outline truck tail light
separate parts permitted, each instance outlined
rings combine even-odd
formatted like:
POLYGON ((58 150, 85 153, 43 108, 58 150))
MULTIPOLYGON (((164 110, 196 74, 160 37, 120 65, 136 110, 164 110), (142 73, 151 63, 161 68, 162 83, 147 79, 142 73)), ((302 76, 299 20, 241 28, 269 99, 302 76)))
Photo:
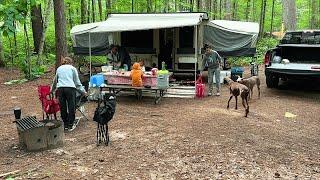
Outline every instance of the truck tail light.
POLYGON ((264 64, 267 66, 271 65, 270 64, 270 54, 268 51, 265 55, 264 60, 264 64))

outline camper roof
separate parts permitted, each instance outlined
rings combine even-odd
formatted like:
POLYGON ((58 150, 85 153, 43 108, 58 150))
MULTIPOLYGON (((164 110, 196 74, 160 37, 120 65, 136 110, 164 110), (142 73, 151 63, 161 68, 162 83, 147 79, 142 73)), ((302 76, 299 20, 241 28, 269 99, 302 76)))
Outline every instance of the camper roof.
POLYGON ((93 23, 85 24, 74 26, 71 30, 71 34, 74 35, 81 34, 89 32, 92 33, 113 32, 130 31, 152 29, 157 29, 177 27, 192 26, 200 24, 204 20, 208 20, 208 16, 207 13, 169 13, 163 14, 158 13, 154 14, 110 14, 107 20, 102 22, 93 23))

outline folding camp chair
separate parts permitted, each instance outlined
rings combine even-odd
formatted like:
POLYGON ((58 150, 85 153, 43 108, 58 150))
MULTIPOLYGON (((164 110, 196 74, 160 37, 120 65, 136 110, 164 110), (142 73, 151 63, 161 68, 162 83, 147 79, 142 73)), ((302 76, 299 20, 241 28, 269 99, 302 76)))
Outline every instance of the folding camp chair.
POLYGON ((88 122, 89 120, 85 114, 85 106, 84 106, 87 101, 88 101, 86 97, 84 96, 82 96, 81 92, 77 91, 76 94, 76 110, 83 116, 78 118, 81 118, 79 119, 83 118, 87 120, 88 122))
POLYGON ((38 86, 38 92, 39 98, 41 102, 42 106, 43 120, 45 119, 45 115, 43 114, 46 114, 46 118, 49 119, 53 119, 52 116, 53 115, 54 115, 54 119, 57 119, 56 113, 60 111, 60 105, 58 101, 50 92, 50 86, 48 85, 42 85, 38 86))

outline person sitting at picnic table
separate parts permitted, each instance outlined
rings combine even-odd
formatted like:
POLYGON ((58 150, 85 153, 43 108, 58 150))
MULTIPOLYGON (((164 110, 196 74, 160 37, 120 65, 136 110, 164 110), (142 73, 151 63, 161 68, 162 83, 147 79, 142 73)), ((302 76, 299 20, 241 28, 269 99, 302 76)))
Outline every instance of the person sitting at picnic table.
POLYGON ((110 49, 111 49, 109 53, 107 54, 107 58, 108 62, 107 63, 108 65, 112 65, 114 69, 118 69, 125 66, 129 68, 127 69, 130 70, 131 64, 131 58, 127 50, 122 46, 115 45, 111 44, 113 45, 110 45, 110 49))
POLYGON ((144 60, 140 59, 139 63, 142 71, 144 73, 146 70, 144 60))
POLYGON ((130 76, 132 80, 132 86, 136 87, 140 87, 143 86, 142 80, 143 74, 142 70, 141 69, 140 64, 136 62, 137 63, 134 63, 132 68, 130 76))
POLYGON ((114 69, 119 69, 121 65, 121 63, 118 51, 118 47, 112 44, 111 46, 110 44, 110 51, 107 55, 107 64, 113 66, 114 69))
POLYGON ((77 124, 78 124, 78 120, 75 119, 76 104, 76 95, 77 91, 80 91, 82 95, 86 95, 86 92, 81 83, 79 77, 77 70, 74 66, 72 66, 73 61, 72 58, 68 57, 62 57, 61 60, 61 65, 57 68, 55 77, 54 78, 53 83, 51 87, 51 93, 53 93, 57 90, 58 99, 60 104, 61 116, 62 119, 64 123, 64 127, 66 131, 67 130, 71 131, 75 129, 77 124))

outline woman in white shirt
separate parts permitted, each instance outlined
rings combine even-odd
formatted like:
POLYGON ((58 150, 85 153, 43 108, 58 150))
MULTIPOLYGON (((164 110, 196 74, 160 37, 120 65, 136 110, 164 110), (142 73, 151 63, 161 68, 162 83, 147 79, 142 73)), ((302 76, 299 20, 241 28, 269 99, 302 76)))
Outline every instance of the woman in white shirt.
POLYGON ((59 103, 60 103, 61 117, 64 123, 64 125, 65 129, 70 131, 74 130, 77 124, 77 122, 75 122, 75 115, 76 107, 75 109, 76 103, 76 93, 77 89, 81 91, 83 94, 87 94, 81 83, 78 74, 77 70, 73 65, 72 67, 73 60, 69 57, 62 57, 61 62, 61 64, 56 71, 56 74, 51 88, 51 92, 54 92, 57 88, 59 103))

